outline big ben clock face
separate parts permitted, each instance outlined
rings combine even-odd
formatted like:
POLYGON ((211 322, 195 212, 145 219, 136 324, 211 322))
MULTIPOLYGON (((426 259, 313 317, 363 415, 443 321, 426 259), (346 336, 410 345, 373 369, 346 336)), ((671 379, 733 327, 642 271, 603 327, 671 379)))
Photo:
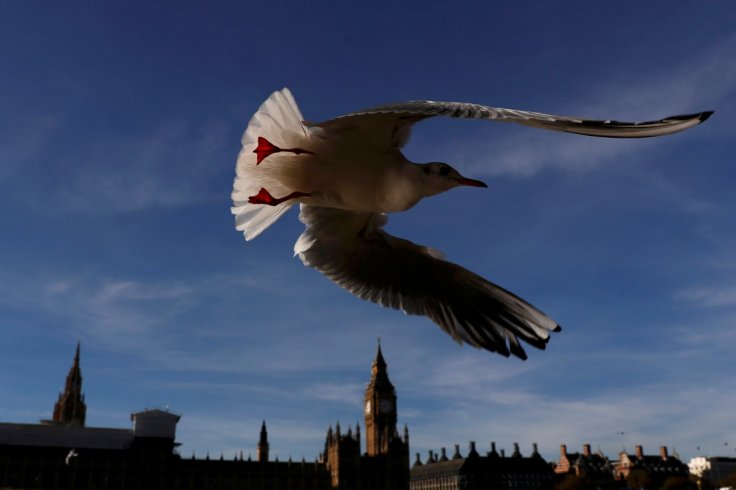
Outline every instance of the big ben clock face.
POLYGON ((365 402, 365 413, 368 414, 371 412, 371 401, 369 400, 365 402))
POLYGON ((391 400, 387 399, 383 399, 379 401, 379 406, 382 412, 391 412, 393 409, 393 403, 391 400))

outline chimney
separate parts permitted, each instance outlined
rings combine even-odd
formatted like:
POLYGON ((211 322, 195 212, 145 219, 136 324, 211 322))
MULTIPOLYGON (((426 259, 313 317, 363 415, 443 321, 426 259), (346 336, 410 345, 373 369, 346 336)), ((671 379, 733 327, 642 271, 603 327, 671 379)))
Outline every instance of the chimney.
POLYGON ((475 441, 470 441, 469 446, 469 452, 468 456, 476 456, 479 454, 477 454, 475 441))
POLYGON ((446 449, 445 447, 441 447, 441 456, 440 461, 447 461, 448 459, 446 453, 446 449))
POLYGON ((643 449, 641 445, 637 445, 636 447, 635 445, 635 452, 636 456, 638 459, 642 459, 643 457, 643 449))
POLYGON ((459 444, 455 444, 454 446, 455 448, 455 452, 453 456, 453 459, 461 459, 462 457, 460 453, 459 444))
POLYGON ((519 449, 519 445, 516 441, 514 444, 514 451, 512 455, 512 457, 521 457, 520 451, 519 449))
POLYGON ((565 444, 561 444, 560 447, 560 456, 562 457, 566 457, 566 449, 567 449, 565 444))
POLYGON ((663 460, 666 461, 668 460, 668 451, 666 446, 661 446, 660 449, 660 454, 663 460))
POLYGON ((591 448, 590 444, 584 444, 583 447, 583 455, 586 457, 590 457, 591 455, 591 448))

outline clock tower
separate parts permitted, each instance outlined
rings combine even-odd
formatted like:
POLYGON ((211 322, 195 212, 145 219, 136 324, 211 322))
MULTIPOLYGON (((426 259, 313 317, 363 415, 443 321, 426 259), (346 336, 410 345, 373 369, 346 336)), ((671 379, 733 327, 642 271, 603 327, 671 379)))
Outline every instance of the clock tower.
POLYGON ((397 399, 394 387, 389 379, 379 340, 377 351, 371 368, 372 374, 364 394, 364 405, 366 452, 361 454, 361 437, 363 433, 357 424, 354 433, 350 427, 346 434, 341 433, 339 423, 334 431, 330 428, 327 435, 324 456, 326 466, 331 476, 332 488, 336 490, 372 489, 389 490, 409 490, 409 438, 408 429, 405 425, 401 437, 397 430, 397 399))
POLYGON ((397 410, 395 390, 388 377, 385 361, 382 354, 379 340, 376 357, 372 364, 372 375, 365 392, 364 401, 366 435, 367 453, 369 457, 388 453, 392 445, 392 441, 399 438, 396 426, 397 422, 397 410))

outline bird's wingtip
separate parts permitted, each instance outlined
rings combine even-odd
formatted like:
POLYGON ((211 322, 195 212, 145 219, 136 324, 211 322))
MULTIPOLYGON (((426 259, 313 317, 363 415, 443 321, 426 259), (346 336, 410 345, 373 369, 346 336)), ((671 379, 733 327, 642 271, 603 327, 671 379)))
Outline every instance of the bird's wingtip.
POLYGON ((698 125, 699 124, 707 120, 715 112, 711 110, 709 111, 704 111, 696 113, 686 114, 675 116, 668 117, 666 120, 675 121, 689 121, 696 120, 698 125))
POLYGON ((712 111, 705 111, 701 112, 699 116, 699 120, 701 123, 705 121, 710 118, 714 111, 710 110, 712 111))

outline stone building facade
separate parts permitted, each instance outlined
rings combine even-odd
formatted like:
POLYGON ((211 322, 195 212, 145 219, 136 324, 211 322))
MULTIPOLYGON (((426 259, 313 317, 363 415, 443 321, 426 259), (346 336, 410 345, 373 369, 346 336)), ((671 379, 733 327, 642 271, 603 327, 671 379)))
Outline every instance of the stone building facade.
POLYGON ((632 474, 636 472, 648 481, 647 488, 657 489, 662 487, 665 481, 671 477, 678 477, 689 478, 689 467, 684 463, 675 455, 670 455, 666 446, 661 446, 660 451, 658 455, 645 455, 641 445, 636 445, 634 454, 630 454, 625 451, 619 452, 619 460, 612 463, 614 478, 619 481, 627 481, 632 474))
POLYGON ((600 451, 592 453, 590 444, 584 444, 582 452, 568 452, 567 445, 560 445, 560 456, 558 461, 554 467, 554 471, 560 481, 569 476, 573 476, 577 478, 584 479, 597 488, 605 489, 614 487, 613 483, 614 481, 613 468, 609 459, 600 451))

